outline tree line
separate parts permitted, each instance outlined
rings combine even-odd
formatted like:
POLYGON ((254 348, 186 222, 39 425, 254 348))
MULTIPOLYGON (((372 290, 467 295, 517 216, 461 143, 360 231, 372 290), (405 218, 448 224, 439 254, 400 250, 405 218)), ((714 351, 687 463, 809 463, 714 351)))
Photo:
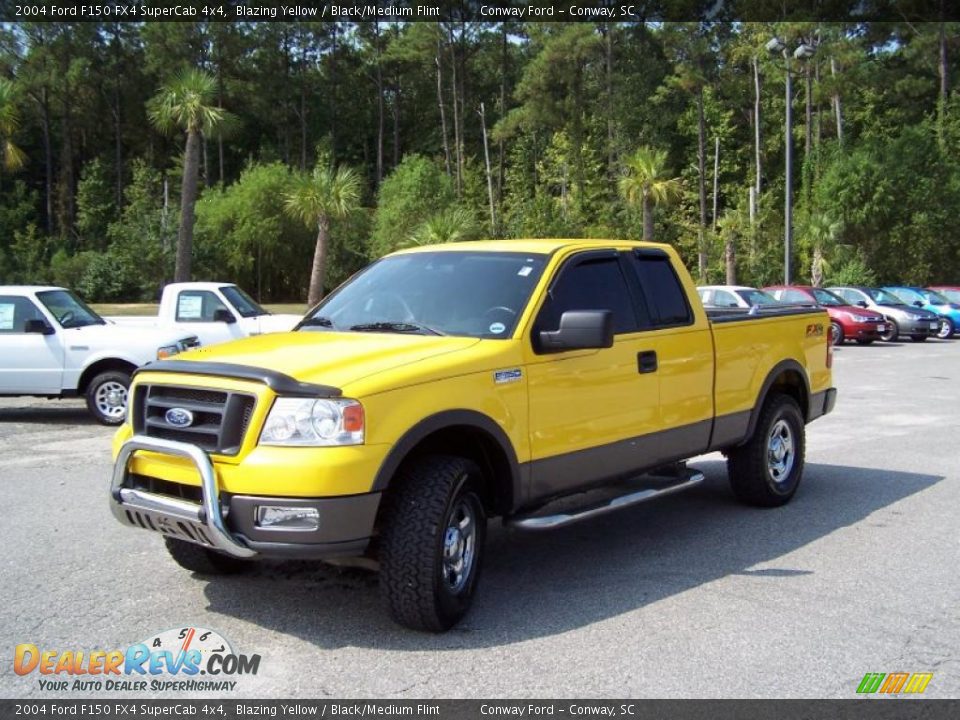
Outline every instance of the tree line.
POLYGON ((960 214, 960 108, 951 82, 957 71, 957 26, 952 23, 574 23, 471 22, 197 23, 20 23, 0 28, 0 281, 69 285, 96 301, 151 300, 165 281, 195 277, 237 281, 265 300, 314 301, 370 260, 402 246, 490 237, 642 237, 675 244, 699 281, 764 285, 783 279, 786 72, 792 73, 795 278, 809 283, 960 283, 960 245, 952 238, 954 218, 960 214), (786 52, 769 52, 770 39, 778 38, 786 52))

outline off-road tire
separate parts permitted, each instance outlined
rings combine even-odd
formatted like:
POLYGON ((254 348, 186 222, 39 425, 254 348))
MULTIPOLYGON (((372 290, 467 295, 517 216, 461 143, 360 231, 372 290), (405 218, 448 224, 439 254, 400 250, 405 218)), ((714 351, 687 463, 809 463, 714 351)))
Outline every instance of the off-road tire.
POLYGON ((393 480, 386 498, 380 538, 380 583, 381 593, 390 614, 397 623, 412 629, 433 632, 444 632, 457 623, 468 611, 473 598, 483 554, 486 528, 486 517, 479 493, 482 486, 482 474, 473 462, 460 457, 436 455, 424 457, 404 465, 393 480), (462 585, 456 592, 448 585, 444 556, 445 540, 452 517, 466 508, 473 514, 475 530, 469 572, 464 572, 462 585))
POLYGON ((115 426, 122 424, 126 416, 126 412, 111 414, 105 410, 103 399, 97 396, 101 388, 123 386, 124 394, 128 392, 131 381, 130 373, 118 370, 113 370, 98 374, 88 384, 85 393, 87 408, 96 421, 104 425, 115 426))
POLYGON ((804 421, 800 408, 795 399, 783 394, 777 393, 769 396, 765 401, 752 436, 742 445, 729 451, 727 461, 729 482, 735 495, 740 501, 754 506, 775 507, 786 504, 795 494, 803 473, 805 444, 804 421), (771 465, 770 446, 772 433, 781 420, 787 425, 793 441, 793 458, 792 467, 779 482, 775 480, 771 465))
POLYGON ((187 570, 205 575, 227 575, 240 573, 249 568, 250 562, 211 550, 196 544, 174 538, 166 537, 164 539, 168 553, 178 565, 187 570))

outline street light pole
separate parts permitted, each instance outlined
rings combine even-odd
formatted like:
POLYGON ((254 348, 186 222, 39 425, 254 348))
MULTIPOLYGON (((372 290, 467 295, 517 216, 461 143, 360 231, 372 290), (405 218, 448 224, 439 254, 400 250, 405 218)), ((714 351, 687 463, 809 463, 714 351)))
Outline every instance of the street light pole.
MULTIPOLYGON (((788 286, 791 282, 793 234, 792 212, 793 190, 793 166, 792 127, 793 123, 792 102, 792 73, 790 63, 791 54, 789 48, 778 38, 774 37, 766 45, 766 49, 773 55, 781 54, 785 62, 785 205, 784 228, 784 284, 788 286)), ((806 61, 814 55, 816 46, 801 42, 793 53, 793 57, 800 61, 806 61)))

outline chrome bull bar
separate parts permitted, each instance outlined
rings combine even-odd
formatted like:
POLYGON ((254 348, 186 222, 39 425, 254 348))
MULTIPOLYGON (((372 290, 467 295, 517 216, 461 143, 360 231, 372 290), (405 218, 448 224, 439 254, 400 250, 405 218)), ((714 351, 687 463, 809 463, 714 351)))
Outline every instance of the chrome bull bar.
POLYGON ((162 534, 209 547, 239 558, 248 558, 258 554, 230 533, 226 527, 220 502, 215 470, 209 457, 201 448, 185 443, 137 435, 127 440, 121 447, 115 462, 110 492, 112 513, 122 523, 158 532, 162 534), (132 456, 141 450, 188 458, 193 463, 201 478, 202 501, 200 505, 186 501, 125 487, 129 462, 132 456))

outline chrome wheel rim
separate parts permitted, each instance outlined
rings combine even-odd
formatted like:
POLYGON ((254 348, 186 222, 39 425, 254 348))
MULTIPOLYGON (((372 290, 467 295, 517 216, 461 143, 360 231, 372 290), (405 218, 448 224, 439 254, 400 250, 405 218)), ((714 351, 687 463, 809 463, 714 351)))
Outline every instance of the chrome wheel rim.
POLYGON ((832 345, 838 345, 842 336, 842 330, 837 324, 831 323, 830 328, 830 341, 832 345))
POLYGON ((940 321, 937 337, 940 339, 945 339, 951 336, 952 332, 951 324, 948 320, 944 319, 940 321))
POLYGON ((122 419, 125 415, 128 393, 127 388, 121 383, 114 381, 108 381, 97 388, 95 394, 95 404, 98 411, 104 416, 111 419, 122 419))
POLYGON ((468 582, 472 572, 475 560, 477 528, 477 520, 473 504, 465 498, 460 498, 450 513, 443 538, 442 581, 450 592, 457 593, 464 589, 468 582))
POLYGON ((768 440, 767 463, 769 474, 775 483, 780 484, 786 482, 789 477, 795 462, 795 443, 793 433, 788 422, 781 418, 772 427, 768 440))

